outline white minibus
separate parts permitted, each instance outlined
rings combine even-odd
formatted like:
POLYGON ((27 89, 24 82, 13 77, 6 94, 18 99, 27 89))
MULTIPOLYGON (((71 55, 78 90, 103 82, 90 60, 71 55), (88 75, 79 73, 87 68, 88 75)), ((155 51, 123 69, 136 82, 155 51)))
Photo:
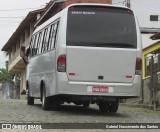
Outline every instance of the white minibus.
POLYGON ((29 48, 25 50, 25 48, 21 46, 21 55, 27 64, 27 79, 26 81, 28 93, 27 101, 29 105, 34 105, 34 99, 41 99, 42 103, 42 108, 46 110, 51 108, 55 110, 59 110, 60 106, 65 103, 73 103, 76 105, 81 105, 86 108, 91 104, 98 104, 100 112, 117 112, 120 99, 126 99, 140 96, 141 86, 141 69, 142 61, 141 57, 142 51, 140 32, 137 20, 134 13, 131 9, 124 7, 102 4, 90 4, 88 3, 84 4, 74 4, 70 5, 52 17, 37 28, 34 32, 32 36, 29 48))

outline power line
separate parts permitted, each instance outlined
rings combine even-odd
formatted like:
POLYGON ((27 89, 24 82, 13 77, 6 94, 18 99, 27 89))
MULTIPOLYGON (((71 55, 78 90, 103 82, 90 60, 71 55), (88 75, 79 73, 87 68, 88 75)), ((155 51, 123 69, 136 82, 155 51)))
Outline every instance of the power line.
POLYGON ((23 10, 36 9, 38 8, 26 8, 24 9, 16 9, 4 10, 0 10, 1 12, 10 11, 14 11, 23 10))
POLYGON ((35 8, 28 8, 18 9, 14 9, 4 10, 0 10, 0 12, 15 11, 24 10, 36 9, 41 8, 43 7, 39 7, 35 8))
POLYGON ((7 18, 8 19, 18 18, 19 19, 25 18, 25 16, 20 16, 22 17, 0 17, 0 18, 5 19, 7 18))
POLYGON ((4 20, 0 21, 0 24, 4 24, 13 23, 19 23, 23 21, 20 20, 15 20, 17 21, 13 20, 5 20, 3 21, 4 20))
POLYGON ((0 26, 4 26, 2 25, 7 26, 10 24, 12 24, 12 26, 16 26, 16 27, 21 23, 17 22, 18 23, 13 22, 11 23, 0 23, 0 26))

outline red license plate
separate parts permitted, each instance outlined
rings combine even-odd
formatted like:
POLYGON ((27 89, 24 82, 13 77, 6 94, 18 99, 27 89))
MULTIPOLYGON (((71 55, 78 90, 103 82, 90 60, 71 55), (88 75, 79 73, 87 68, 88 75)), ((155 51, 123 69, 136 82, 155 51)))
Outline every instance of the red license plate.
POLYGON ((108 86, 93 86, 92 88, 92 92, 100 92, 104 93, 108 92, 109 89, 108 86))

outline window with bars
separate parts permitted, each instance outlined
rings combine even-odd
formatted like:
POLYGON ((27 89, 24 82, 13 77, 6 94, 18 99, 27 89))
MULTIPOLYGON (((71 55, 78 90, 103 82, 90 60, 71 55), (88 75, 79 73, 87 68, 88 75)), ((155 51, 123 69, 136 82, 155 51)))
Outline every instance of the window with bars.
POLYGON ((160 16, 156 15, 150 15, 150 21, 158 21, 158 17, 160 16))
POLYGON ((31 42, 30 45, 30 57, 43 53, 49 50, 51 50, 55 48, 56 38, 57 31, 58 25, 58 21, 48 26, 44 29, 32 36, 31 42))

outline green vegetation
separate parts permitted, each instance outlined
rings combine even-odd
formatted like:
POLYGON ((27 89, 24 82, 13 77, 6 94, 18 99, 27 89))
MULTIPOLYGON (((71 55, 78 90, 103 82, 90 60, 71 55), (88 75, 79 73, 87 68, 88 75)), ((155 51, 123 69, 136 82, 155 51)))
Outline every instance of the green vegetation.
POLYGON ((133 112, 140 112, 148 114, 159 115, 160 115, 160 109, 159 111, 157 110, 158 111, 151 110, 153 109, 139 107, 138 106, 136 107, 137 106, 132 106, 120 105, 120 107, 128 111, 133 112))
POLYGON ((15 75, 11 73, 8 72, 8 60, 6 63, 6 68, 0 68, 0 83, 11 82, 13 81, 15 75))
POLYGON ((144 109, 144 112, 148 114, 156 114, 160 115, 160 111, 156 111, 148 109, 144 109))
POLYGON ((16 84, 14 84, 18 87, 20 87, 20 75, 11 73, 8 71, 8 61, 6 61, 6 68, 0 68, 0 83, 2 83, 2 84, 6 82, 10 82, 15 83, 13 80, 15 77, 16 79, 16 84))

